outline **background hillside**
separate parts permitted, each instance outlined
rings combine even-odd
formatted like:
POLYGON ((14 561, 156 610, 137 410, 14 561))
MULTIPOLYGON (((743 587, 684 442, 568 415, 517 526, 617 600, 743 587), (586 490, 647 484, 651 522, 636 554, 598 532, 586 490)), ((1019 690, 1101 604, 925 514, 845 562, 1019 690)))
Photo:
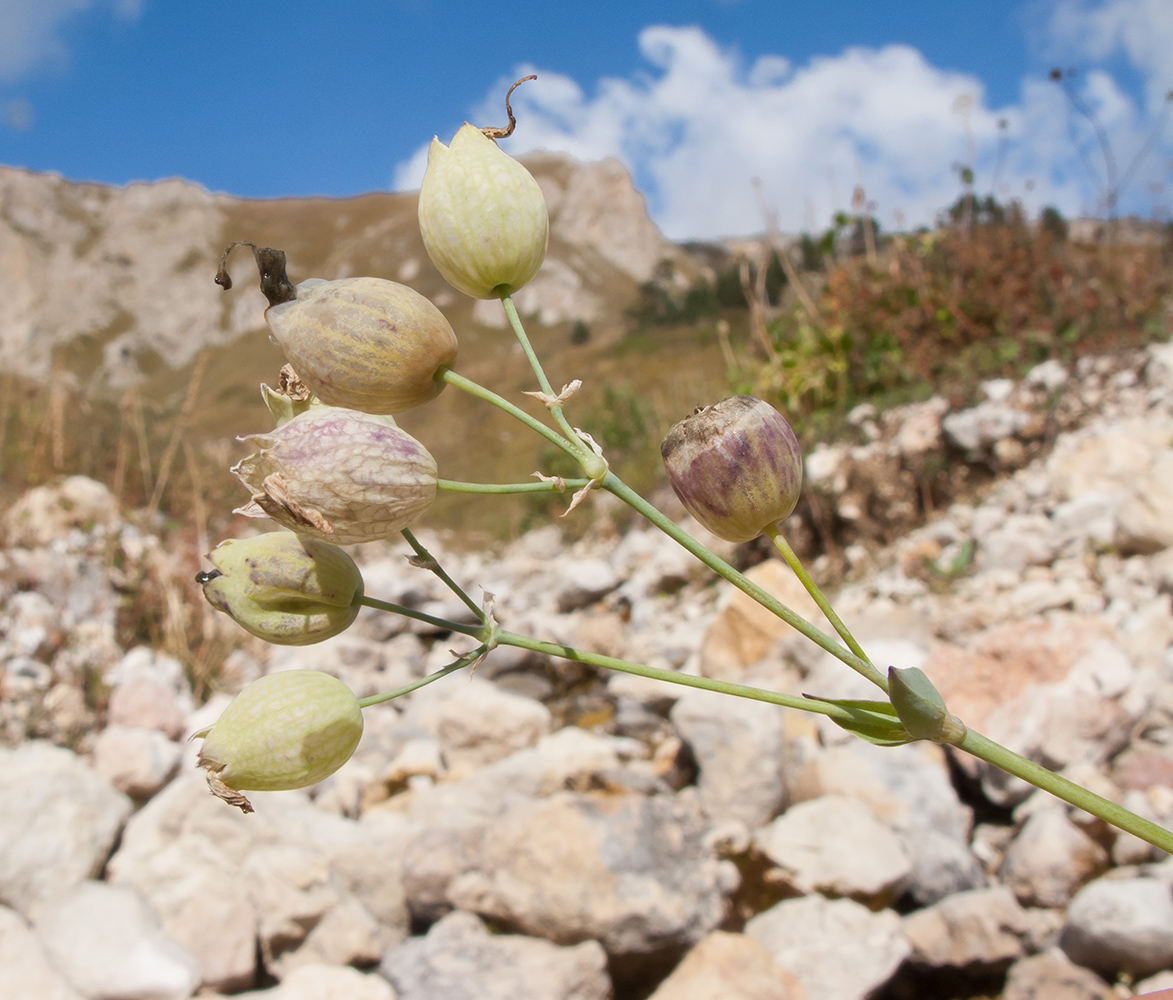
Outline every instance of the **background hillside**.
MULTIPOLYGON (((283 359, 267 340, 261 296, 246 252, 233 260, 236 287, 226 295, 212 280, 222 247, 242 238, 286 250, 293 280, 371 275, 402 281, 434 300, 451 320, 460 341, 459 371, 521 401, 533 377, 515 345, 499 302, 476 302, 449 289, 429 262, 419 237, 414 194, 370 194, 350 199, 239 200, 178 180, 116 188, 66 182, 59 177, 0 167, 0 268, 8 291, 0 305, 0 365, 5 373, 3 414, 9 429, 44 411, 44 434, 8 434, 4 440, 12 488, 68 467, 107 479, 114 474, 120 433, 157 454, 164 448, 196 375, 200 381, 185 419, 184 437, 220 464, 207 487, 215 494, 234 488, 225 466, 241 449, 228 443, 234 435, 264 429, 270 421, 257 393, 260 381, 274 382, 283 359)), ((724 389, 724 369, 713 333, 678 350, 656 351, 656 364, 632 363, 627 309, 664 261, 673 261, 678 283, 692 281, 700 271, 687 255, 661 237, 624 168, 613 160, 583 165, 555 155, 529 158, 553 217, 549 254, 540 274, 516 299, 554 381, 586 380, 582 412, 645 395, 634 419, 642 439, 724 389)), ((509 421, 448 389, 436 403, 401 418, 403 425, 427 443, 448 478, 509 480, 527 477, 542 457, 529 437, 515 439, 509 421)), ((123 490, 149 498, 159 473, 120 474, 123 490)), ((439 514, 448 524, 484 526, 457 497, 439 514)), ((675 337, 663 330, 656 343, 637 345, 638 355, 675 337)))

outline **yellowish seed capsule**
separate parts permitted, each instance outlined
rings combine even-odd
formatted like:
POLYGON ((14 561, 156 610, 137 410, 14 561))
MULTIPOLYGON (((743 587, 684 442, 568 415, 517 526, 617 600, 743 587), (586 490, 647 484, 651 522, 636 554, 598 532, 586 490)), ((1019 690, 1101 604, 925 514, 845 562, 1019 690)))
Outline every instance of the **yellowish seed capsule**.
POLYGON ((227 291, 233 284, 226 265, 228 257, 238 245, 251 247, 261 276, 261 289, 270 302, 265 315, 271 330, 271 339, 283 352, 308 390, 325 404, 377 414, 394 414, 416 407, 435 397, 444 386, 434 378, 440 368, 454 364, 458 346, 451 326, 434 304, 411 288, 385 279, 364 277, 334 280, 309 279, 294 287, 287 277, 285 252, 244 242, 232 243, 223 253, 215 281, 227 291))
POLYGON ((266 791, 296 789, 314 785, 336 771, 353 755, 363 731, 363 717, 356 697, 340 680, 319 671, 303 670, 269 674, 248 685, 229 705, 216 723, 192 737, 204 739, 196 763, 205 770, 212 793, 247 812, 254 811, 243 791, 266 791))
POLYGON ((325 404, 378 414, 396 414, 426 403, 441 392, 444 384, 434 378, 439 368, 455 364, 458 342, 448 321, 433 303, 407 286, 381 278, 359 277, 330 281, 310 279, 296 286, 297 298, 270 306, 265 313, 274 341, 311 391, 325 404))

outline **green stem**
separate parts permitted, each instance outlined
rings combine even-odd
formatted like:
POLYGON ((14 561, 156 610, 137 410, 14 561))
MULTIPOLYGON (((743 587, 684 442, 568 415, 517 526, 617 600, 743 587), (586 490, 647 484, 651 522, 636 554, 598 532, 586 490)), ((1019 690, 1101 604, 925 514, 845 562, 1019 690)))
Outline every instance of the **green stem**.
POLYGON ((471 483, 439 479, 436 487, 442 491, 473 494, 509 494, 551 492, 561 492, 565 489, 578 489, 589 484, 589 479, 562 479, 562 490, 553 482, 547 481, 513 484, 493 484, 471 483))
POLYGON ((778 524, 772 524, 765 529, 765 533, 769 536, 781 553, 783 557, 832 626, 855 655, 870 663, 870 659, 838 615, 781 533, 778 524))
MULTIPOLYGON (((525 331, 510 294, 502 289, 500 297, 514 332, 537 378, 542 391, 553 400, 555 394, 525 331)), ((577 436, 563 414, 561 403, 551 403, 548 408, 557 423, 567 438, 577 442, 577 436)))
POLYGON ((452 592, 456 594, 473 613, 482 624, 487 624, 484 612, 462 588, 452 579, 438 562, 416 538, 409 529, 405 528, 400 532, 415 552, 417 557, 426 563, 426 568, 435 574, 452 592))
POLYGON ((436 374, 436 378, 484 401, 489 402, 528 426, 537 433, 578 461, 581 457, 579 453, 582 447, 575 435, 573 443, 561 435, 504 398, 447 368, 442 368, 436 374))
POLYGON ((798 710, 808 711, 849 722, 856 718, 848 711, 833 704, 808 697, 794 696, 725 681, 667 670, 586 651, 555 643, 547 642, 500 629, 497 634, 497 644, 515 646, 598 667, 722 694, 740 697, 798 710))
POLYGON ((475 660, 484 651, 479 648, 473 652, 461 657, 446 667, 442 669, 392 691, 358 700, 360 708, 365 708, 401 697, 427 685, 464 667, 475 660))
POLYGON ((613 474, 609 472, 602 481, 602 487, 621 499, 671 537, 711 569, 826 651, 830 653, 886 692, 888 688, 887 679, 871 663, 848 650, 748 579, 693 538, 613 474))
POLYGON ((956 745, 975 756, 1052 794, 1066 802, 1099 817, 1109 823, 1140 838, 1166 852, 1173 854, 1173 833, 1086 789, 970 729, 962 741, 956 745))
MULTIPOLYGON (((396 614, 422 622, 444 630, 464 634, 479 639, 484 639, 484 627, 459 623, 433 616, 411 608, 365 596, 357 602, 364 606, 396 614)), ((478 608, 477 613, 479 618, 480 612, 478 608)))

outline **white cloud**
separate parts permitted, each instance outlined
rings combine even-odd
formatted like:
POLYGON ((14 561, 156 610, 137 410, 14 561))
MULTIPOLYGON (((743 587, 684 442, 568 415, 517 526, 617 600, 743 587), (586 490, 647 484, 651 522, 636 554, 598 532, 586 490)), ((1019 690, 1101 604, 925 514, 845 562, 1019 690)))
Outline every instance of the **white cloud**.
MULTIPOLYGON (((752 182, 756 176, 784 231, 823 227, 836 210, 848 210, 854 186, 862 185, 883 225, 928 223, 961 193, 957 166, 967 158, 967 126, 975 148, 978 192, 996 189, 1000 197, 1020 197, 1032 210, 1053 203, 1069 214, 1097 209, 1097 190, 1073 150, 1065 96, 1051 81, 1027 79, 1015 105, 990 108, 978 78, 931 66, 917 49, 896 44, 879 49, 854 48, 795 67, 779 55, 763 55, 747 67, 733 52, 722 49, 698 27, 651 26, 640 33, 640 50, 653 71, 599 80, 590 95, 565 74, 520 66, 518 76, 536 70, 540 79, 514 92, 519 129, 504 147, 515 156, 537 149, 562 151, 586 161, 614 155, 630 167, 664 233, 675 239, 761 232, 764 218, 752 182), (999 164, 999 120, 1006 121, 1004 154, 999 164)), ((1092 72, 1079 79, 1086 98, 1122 146, 1142 132, 1139 110, 1106 72, 1092 72)), ((479 124, 502 124, 503 79, 471 117, 479 124)), ((426 161, 426 147, 396 169, 396 187, 418 186, 426 161)), ((1170 0, 1110 0, 1104 8, 1158 7, 1170 0)), ((1136 34, 1126 15, 1114 20, 1121 47, 1136 34)))
POLYGON ((1146 79, 1146 97, 1150 112, 1156 112, 1173 84, 1173 4, 1168 0, 1110 0, 1096 5, 1082 0, 1058 0, 1051 14, 1050 27, 1052 38, 1061 48, 1094 60, 1102 60, 1121 53, 1146 79))
MULTIPOLYGON (((95 5, 95 0, 0 0, 0 80, 15 80, 47 62, 59 62, 67 58, 67 51, 60 37, 60 27, 71 18, 95 5)), ((96 0, 98 6, 110 6, 116 15, 129 20, 137 18, 142 0, 96 0)))

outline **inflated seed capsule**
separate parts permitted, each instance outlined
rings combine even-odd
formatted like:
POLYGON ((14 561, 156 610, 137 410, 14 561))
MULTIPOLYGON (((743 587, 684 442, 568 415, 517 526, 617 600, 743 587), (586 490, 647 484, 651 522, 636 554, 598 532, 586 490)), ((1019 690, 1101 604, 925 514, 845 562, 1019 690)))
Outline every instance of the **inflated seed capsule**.
POLYGON ((437 396, 444 384, 434 378, 439 368, 453 365, 457 354, 457 341, 450 324, 434 304, 407 286, 382 278, 360 277, 335 280, 308 279, 293 287, 286 276, 284 252, 235 242, 225 250, 216 281, 227 289, 233 285, 225 267, 228 254, 238 245, 252 246, 261 274, 261 288, 271 303, 264 313, 274 341, 312 393, 326 404, 378 414, 395 414, 418 406, 437 396))
POLYGON ((421 235, 430 259, 446 280, 460 291, 477 298, 494 298, 502 291, 513 293, 531 280, 543 264, 548 242, 548 213, 540 187, 526 168, 503 151, 478 128, 465 122, 448 147, 435 138, 429 149, 428 164, 420 191, 418 213, 421 235))
POLYGON ((196 763, 207 771, 208 785, 214 794, 245 812, 254 811, 243 791, 267 791, 303 788, 317 783, 339 769, 353 755, 363 731, 363 717, 356 697, 340 680, 319 671, 297 670, 266 675, 248 685, 227 707, 216 723, 191 737, 204 739, 196 763))
POLYGON ((699 409, 670 429, 660 448, 670 483, 687 511, 711 532, 735 544, 752 540, 767 527, 787 517, 794 508, 801 492, 803 466, 801 450, 791 426, 775 408, 752 396, 736 396, 699 409))
POLYGON ((501 128, 480 128, 465 122, 448 147, 433 137, 418 202, 418 218, 424 245, 434 265, 452 286, 475 298, 491 298, 520 289, 538 273, 547 251, 549 223, 547 208, 540 187, 526 168, 500 149, 495 140, 512 135, 516 120, 510 102, 513 91, 522 83, 537 78, 531 75, 513 84, 505 98, 509 124, 501 128))
POLYGON ((392 419, 353 410, 326 406, 310 408, 270 432, 240 438, 258 445, 258 451, 242 460, 230 470, 251 490, 251 501, 236 512, 252 517, 268 517, 303 536, 340 545, 383 539, 412 524, 434 502, 437 486, 437 463, 421 443, 395 425, 392 419))
POLYGON ((336 546, 297 535, 289 531, 277 531, 242 539, 226 539, 207 556, 216 570, 197 576, 209 604, 230 616, 248 632, 273 644, 302 645, 316 643, 344 632, 357 617, 363 592, 363 578, 352 558, 336 546))

